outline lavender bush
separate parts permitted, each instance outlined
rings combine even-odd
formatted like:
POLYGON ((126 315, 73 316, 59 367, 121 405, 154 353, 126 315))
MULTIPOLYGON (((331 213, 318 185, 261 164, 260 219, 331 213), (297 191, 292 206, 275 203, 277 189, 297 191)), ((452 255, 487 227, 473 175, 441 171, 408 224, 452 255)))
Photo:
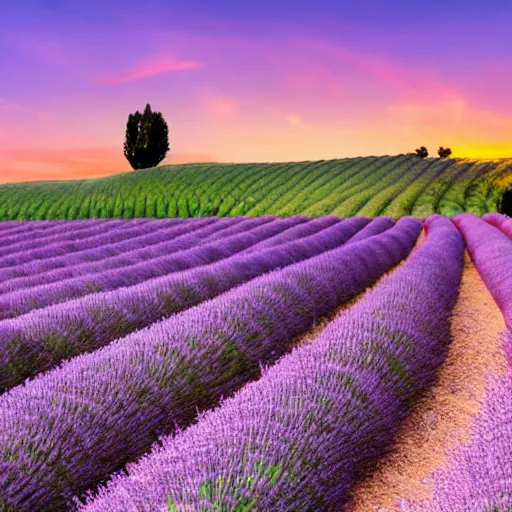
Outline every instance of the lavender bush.
POLYGON ((471 258, 483 280, 503 314, 508 328, 512 328, 512 302, 511 298, 512 282, 512 240, 504 233, 473 214, 458 214, 453 220, 463 235, 465 239, 471 258))
MULTIPOLYGON (((35 237, 47 236, 50 234, 58 233, 62 228, 64 221, 43 221, 39 223, 28 221, 18 221, 16 225, 12 224, 9 228, 6 222, 0 220, 0 247, 12 243, 12 238, 22 241, 26 239, 27 235, 35 237)), ((111 219, 97 219, 93 222, 85 223, 70 222, 65 224, 72 231, 76 229, 87 229, 95 226, 99 226, 106 223, 112 223, 111 219)))
MULTIPOLYGON (((158 436, 173 431, 176 424, 185 426, 195 419, 198 410, 214 405, 222 395, 226 395, 258 375, 260 366, 272 362, 285 352, 296 337, 310 328, 323 316, 367 287, 408 254, 423 225, 418 219, 403 218, 394 227, 382 234, 336 249, 254 280, 219 297, 115 342, 91 354, 77 357, 0 397, 0 443, 3 448, 0 461, 0 505, 24 511, 64 511, 72 496, 99 482, 110 473, 149 449, 158 436)), ((452 262, 444 250, 443 258, 436 266, 442 268, 452 262)), ((401 289, 408 292, 421 284, 415 280, 401 289)), ((430 301, 422 297, 423 306, 430 301)))
POLYGON ((147 229, 143 226, 136 228, 137 232, 132 231, 132 237, 125 239, 124 234, 117 234, 114 230, 108 232, 109 236, 103 245, 95 246, 89 249, 85 248, 75 251, 73 245, 71 248, 72 252, 66 252, 53 247, 52 251, 39 259, 11 267, 3 268, 0 274, 0 283, 4 283, 18 278, 31 277, 37 274, 83 263, 96 261, 108 257, 115 256, 127 251, 133 250, 157 243, 162 241, 163 231, 167 229, 183 230, 183 233, 191 232, 202 227, 215 225, 215 220, 211 218, 190 220, 189 223, 180 223, 175 226, 157 225, 160 227, 147 229), (122 241, 117 241, 120 235, 122 241))
POLYGON ((510 237, 512 238, 512 219, 504 215, 494 212, 488 213, 482 216, 482 219, 494 226, 497 227, 510 237))
MULTIPOLYGON (((193 221, 184 225, 161 229, 150 235, 135 238, 139 248, 109 257, 105 257, 97 261, 57 268, 51 271, 38 273, 22 278, 12 279, 0 284, 0 312, 2 308, 1 303, 7 299, 13 305, 17 296, 30 298, 34 295, 43 294, 49 294, 42 306, 52 302, 51 293, 56 293, 60 296, 65 297, 64 291, 69 283, 75 288, 81 282, 73 280, 83 275, 86 283, 81 294, 88 293, 88 276, 94 281, 94 274, 135 265, 156 258, 210 242, 253 229, 249 220, 240 222, 228 222, 210 223, 199 230, 202 225, 193 221), (157 240, 156 243, 151 244, 147 242, 157 240), (52 286, 46 286, 51 283, 57 283, 52 286)), ((274 223, 272 229, 266 221, 266 232, 271 233, 275 230, 280 231, 287 228, 286 223, 283 227, 281 222, 274 223)), ((28 304, 20 311, 20 315, 29 308, 28 304)), ((112 252, 111 246, 105 246, 106 252, 112 252)), ((129 247, 132 240, 124 241, 129 247)), ((256 226, 264 224, 260 222, 256 226)), ((38 304, 37 301, 30 304, 38 304)))
POLYGON ((271 239, 264 240, 243 251, 243 253, 253 252, 272 247, 314 234, 341 221, 340 218, 333 216, 325 216, 314 219, 304 224, 298 225, 271 239))
MULTIPOLYGON (((112 235, 108 230, 96 236, 90 236, 84 239, 80 239, 73 237, 75 239, 70 241, 70 234, 64 234, 62 240, 51 243, 47 238, 41 239, 42 246, 30 249, 28 248, 23 249, 20 244, 15 252, 0 257, 0 267, 12 267, 35 260, 66 254, 103 245, 109 243, 112 238, 112 235)), ((116 233, 114 240, 116 241, 129 238, 135 235, 130 230, 131 228, 136 235, 139 228, 147 225, 151 222, 150 226, 166 225, 167 219, 149 221, 146 219, 142 219, 137 224, 130 228, 125 229, 121 227, 122 233, 116 233)), ((174 224, 171 219, 168 225, 174 224)))
MULTIPOLYGON (((26 378, 54 366, 64 359, 93 350, 129 333, 211 298, 233 287, 269 271, 307 258, 341 245, 367 224, 368 220, 355 217, 337 224, 315 235, 250 255, 237 255, 214 264, 149 280, 138 285, 103 293, 92 294, 79 299, 48 307, 13 319, 0 322, 0 389, 8 388, 20 383, 26 378)), ((250 240, 258 239, 255 233, 242 233, 230 241, 222 241, 224 252, 230 247, 235 249, 240 246, 239 239, 245 244, 250 240)), ((252 230, 259 231, 260 238, 269 234, 270 224, 252 230)), ((377 220, 362 229, 367 230, 367 236, 375 235, 375 230, 368 230, 377 220)))
POLYGON ((370 236, 373 236, 393 227, 395 225, 395 221, 392 217, 383 216, 376 218, 369 224, 364 228, 350 238, 350 244, 364 239, 370 236))
POLYGON ((109 268, 117 268, 137 262, 147 257, 153 247, 172 243, 176 237, 191 233, 205 225, 193 221, 187 224, 175 225, 151 229, 151 233, 146 233, 126 240, 93 249, 71 253, 67 256, 62 256, 43 260, 51 270, 37 272, 37 268, 41 266, 42 260, 36 260, 18 267, 14 267, 13 272, 20 273, 22 266, 26 276, 8 279, 0 283, 0 295, 43 284, 47 284, 64 279, 90 274, 109 268), (74 257, 80 258, 83 252, 92 253, 96 256, 96 260, 73 264, 74 257), (58 259, 62 260, 63 265, 50 267, 58 259), (119 251, 119 247, 136 247, 131 250, 119 251))
MULTIPOLYGON (((279 233, 298 223, 296 218, 280 219, 247 232, 243 223, 239 225, 237 232, 243 232, 243 236, 232 234, 231 237, 217 239, 206 244, 202 243, 207 227, 190 234, 175 239, 169 243, 149 247, 132 257, 128 257, 125 265, 120 265, 117 259, 113 268, 107 260, 105 269, 92 274, 87 274, 0 295, 0 319, 11 318, 45 306, 62 302, 91 293, 129 286, 176 271, 214 262, 230 255, 274 234, 279 233)), ((219 230, 230 223, 228 218, 225 222, 219 221, 214 224, 213 229, 219 230)))
MULTIPOLYGON (((61 242, 68 242, 71 240, 81 240, 104 234, 113 228, 123 228, 123 223, 118 218, 92 226, 76 226, 65 229, 59 226, 38 235, 33 233, 27 234, 20 240, 19 236, 9 237, 4 242, 0 248, 0 262, 1 266, 8 266, 10 260, 18 253, 52 245, 61 242)), ((151 221, 147 219, 138 219, 135 227, 146 224, 151 221)))
MULTIPOLYGON (((427 239, 404 264, 349 310, 330 323, 316 339, 292 352, 263 374, 260 380, 244 387, 237 395, 224 401, 220 407, 203 415, 197 423, 174 437, 163 438, 163 447, 155 446, 152 453, 129 467, 129 475, 118 474, 82 511, 86 512, 199 511, 222 510, 301 511, 339 510, 348 499, 351 487, 358 477, 373 467, 376 458, 383 454, 397 432, 400 422, 408 413, 410 404, 420 391, 432 383, 437 368, 444 358, 450 336, 450 312, 455 302, 461 275, 464 245, 460 235, 448 219, 436 215, 426 221, 427 239)), ((350 246, 351 251, 364 246, 366 253, 374 238, 350 246)), ((373 256, 368 262, 372 266, 379 256, 373 256)))
MULTIPOLYGON (((447 510, 451 512, 504 512, 512 509, 512 330, 504 335, 504 347, 509 363, 509 373, 500 377, 491 374, 481 411, 476 415, 469 444, 455 447, 447 457, 448 462, 429 476, 433 490, 431 500, 421 502, 414 500, 400 500, 400 510, 404 512, 435 512, 447 510)), ((503 215, 492 213, 483 216, 486 222, 473 215, 462 214, 453 219, 465 238, 472 258, 487 287, 502 311, 509 327, 512 320, 512 296, 510 292, 510 279, 512 252, 512 241, 504 234, 511 221, 503 215)))

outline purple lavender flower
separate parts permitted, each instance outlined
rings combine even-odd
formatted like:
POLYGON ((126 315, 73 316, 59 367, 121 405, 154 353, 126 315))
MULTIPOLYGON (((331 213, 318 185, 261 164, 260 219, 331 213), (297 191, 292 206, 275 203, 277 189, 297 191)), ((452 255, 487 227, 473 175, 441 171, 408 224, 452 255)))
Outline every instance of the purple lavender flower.
MULTIPOLYGON (((246 238, 238 237, 234 234, 230 237, 211 241, 209 244, 202 244, 205 235, 213 229, 218 231, 230 224, 230 219, 222 219, 210 227, 206 227, 175 239, 170 242, 147 247, 136 254, 127 257, 124 266, 122 256, 113 261, 113 266, 111 261, 104 262, 105 269, 91 274, 81 275, 0 295, 0 319, 11 318, 33 310, 99 291, 105 291, 132 285, 173 272, 202 264, 207 264, 225 257, 249 245, 254 241, 249 230, 246 238), (237 244, 232 244, 233 239, 237 239, 237 244)), ((258 233, 263 233, 265 237, 282 231, 297 223, 297 219, 288 217, 254 229, 258 233)), ((247 231, 243 223, 238 225, 238 233, 247 231)))
MULTIPOLYGON (((117 267, 123 266, 124 262, 136 261, 137 256, 144 257, 144 250, 159 244, 167 243, 180 235, 189 234, 204 225, 193 221, 188 224, 153 226, 149 229, 147 228, 134 238, 125 239, 119 242, 114 242, 107 245, 58 257, 41 260, 35 260, 26 264, 10 268, 2 274, 0 281, 0 295, 43 284, 47 284, 68 278, 89 274, 100 271, 108 266, 117 267), (86 261, 80 263, 83 253, 88 253, 88 257, 96 257, 95 261, 86 261), (46 264, 47 271, 38 271, 42 267, 41 262, 46 264)), ((110 230, 108 234, 122 233, 122 230, 110 230)))
MULTIPOLYGON (((159 435, 171 433, 177 425, 186 426, 196 418, 197 411, 211 406, 259 374, 261 364, 270 364, 288 350, 294 339, 309 329, 323 316, 370 285, 409 253, 422 227, 421 220, 403 217, 394 227, 379 235, 335 249, 261 277, 167 320, 132 334, 90 354, 77 357, 0 397, 0 488, 1 506, 29 511, 64 510, 73 495, 101 482, 108 474, 147 451, 159 435)), ((449 286, 448 298, 455 294, 456 280, 441 272, 448 266, 456 274, 458 260, 449 251, 438 249, 436 267, 443 278, 441 287, 449 286)), ((404 282, 395 292, 406 292, 408 304, 412 292, 423 286, 416 276, 404 282)), ((431 297, 422 296, 422 307, 447 308, 445 298, 439 293, 431 297)), ((272 480, 279 476, 266 460, 259 461, 253 458, 250 463, 272 480)), ((432 324, 432 317, 418 318, 419 326, 429 340, 430 329, 443 329, 432 324)), ((300 407, 300 400, 290 396, 290 401, 275 409, 277 416, 291 408, 300 407)), ((434 290, 437 276, 425 272, 428 293, 434 290)), ((281 435, 272 439, 286 446, 289 436, 285 427, 281 435)), ((374 380, 370 371, 361 386, 366 387, 374 380)), ((430 360, 429 346, 418 361, 430 360)), ((321 443, 329 429, 328 423, 320 422, 328 429, 318 439, 321 443)), ((303 421, 316 421, 304 411, 303 421)), ((229 464, 242 464, 241 459, 231 458, 229 464)), ((288 450, 287 455, 294 461, 294 450, 288 450)), ((385 401, 378 400, 378 407, 385 407, 385 401)), ((203 444, 214 440, 203 437, 203 444)), ((261 404, 269 404, 265 396, 261 404)), ((403 316, 398 308, 395 315, 403 316)), ((394 381, 394 375, 385 380, 394 381)))
MULTIPOLYGON (((17 263, 16 256, 21 253, 34 253, 37 249, 50 247, 61 242, 66 242, 82 240, 83 241, 99 236, 104 235, 109 229, 119 227, 123 228, 124 224, 118 219, 114 219, 103 223, 92 226, 76 226, 63 229, 61 225, 38 235, 32 233, 20 240, 18 236, 12 238, 8 241, 4 238, 4 243, 0 249, 0 267, 9 266, 17 263)), ((158 221, 147 219, 138 219, 135 227, 158 221)))
POLYGON ((339 246, 348 240, 362 228, 370 236, 384 230, 388 226, 376 220, 368 224, 368 219, 354 217, 343 221, 314 235, 272 248, 245 255, 236 254, 236 250, 276 233, 290 225, 276 220, 277 225, 267 224, 214 244, 223 255, 235 254, 212 265, 202 266, 205 247, 199 247, 199 255, 192 259, 190 251, 186 251, 188 266, 196 262, 197 268, 174 273, 145 281, 139 284, 107 292, 91 294, 81 298, 40 309, 13 319, 0 321, 0 389, 20 384, 24 379, 44 370, 50 369, 64 359, 98 348, 117 338, 211 298, 264 273, 316 255, 339 246))
POLYGON ((502 214, 497 213, 493 212, 482 215, 482 219, 490 224, 502 230, 507 235, 512 238, 512 219, 502 214))
MULTIPOLYGON (((264 373, 260 380, 249 384, 214 410, 203 414, 197 423, 176 435, 162 438, 163 446, 154 446, 152 453, 128 467, 128 474, 118 474, 82 512, 250 510, 295 511, 338 510, 347 501, 351 487, 358 477, 372 469, 374 462, 388 447, 418 393, 433 382, 437 368, 444 358, 450 334, 450 313, 455 302, 462 269, 464 244, 461 235, 447 218, 434 216, 426 220, 427 239, 406 262, 349 310, 331 322, 315 340, 293 351, 264 373)), ((388 237, 394 228, 387 233, 347 247, 346 252, 365 247, 365 254, 375 240, 388 237)), ((376 254, 367 263, 378 259, 376 254)))
POLYGON ((86 229, 103 225, 111 226, 123 222, 118 219, 96 219, 92 220, 70 221, 67 222, 63 220, 59 221, 0 221, 0 248, 15 241, 25 241, 28 234, 33 239, 57 233, 61 230, 64 222, 70 233, 77 229, 86 229))
POLYGON ((157 227, 150 225, 148 230, 147 224, 139 227, 130 228, 130 235, 127 239, 125 231, 109 230, 101 245, 93 244, 93 248, 83 248, 77 251, 74 250, 74 245, 69 246, 67 242, 63 242, 64 249, 60 249, 60 244, 54 245, 50 251, 38 255, 39 259, 32 260, 15 266, 2 268, 0 275, 0 284, 19 278, 36 276, 36 274, 83 263, 90 262, 113 256, 160 242, 163 235, 163 230, 170 229, 176 229, 178 234, 187 233, 208 225, 213 226, 216 220, 210 218, 189 220, 186 224, 182 222, 175 225, 158 224, 157 227), (66 252, 66 248, 71 248, 72 252, 66 252))
POLYGON ((465 239, 471 258, 483 280, 504 316, 507 327, 512 329, 512 297, 511 293, 512 287, 512 240, 499 229, 489 224, 473 214, 459 214, 453 220, 463 235, 465 239))
MULTIPOLYGON (((77 237, 75 234, 70 241, 70 234, 64 233, 62 235, 62 228, 59 228, 61 232, 57 241, 54 236, 34 241, 34 244, 27 243, 16 245, 16 252, 11 252, 0 257, 0 267, 5 268, 12 267, 35 260, 70 253, 103 245, 110 242, 112 236, 103 225, 96 228, 97 232, 96 236, 92 235, 88 229, 90 236, 85 238, 77 237), (37 241, 39 246, 28 247, 35 244, 37 241)), ((174 219, 154 220, 142 219, 137 224, 130 227, 123 228, 124 224, 120 224, 123 234, 117 233, 115 239, 116 241, 135 236, 140 228, 154 222, 154 227, 159 226, 165 226, 166 221, 171 225, 174 219)), ((85 229, 80 232, 84 234, 85 229)))

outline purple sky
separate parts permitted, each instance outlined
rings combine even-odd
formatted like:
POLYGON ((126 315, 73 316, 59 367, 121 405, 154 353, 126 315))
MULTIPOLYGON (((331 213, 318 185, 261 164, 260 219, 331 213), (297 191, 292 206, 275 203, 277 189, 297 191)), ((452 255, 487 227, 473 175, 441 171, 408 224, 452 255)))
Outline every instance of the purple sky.
POLYGON ((0 3, 0 182, 97 176, 131 169, 121 152, 127 115, 150 103, 169 123, 171 149, 166 163, 202 161, 242 162, 306 160, 403 153, 425 144, 434 155, 440 145, 452 147, 455 156, 482 157, 512 156, 512 97, 509 86, 512 76, 512 2, 430 2, 380 1, 225 1, 201 0, 190 3, 126 1, 107 2, 74 0, 20 1, 0 3))

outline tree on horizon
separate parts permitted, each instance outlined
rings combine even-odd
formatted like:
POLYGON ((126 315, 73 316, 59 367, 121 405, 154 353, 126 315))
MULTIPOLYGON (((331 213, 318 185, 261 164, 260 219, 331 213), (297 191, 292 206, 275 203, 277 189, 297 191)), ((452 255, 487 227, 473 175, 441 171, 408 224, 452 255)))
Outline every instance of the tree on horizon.
POLYGON ((148 102, 142 115, 138 110, 133 114, 129 114, 125 135, 124 150, 124 154, 133 169, 143 169, 157 166, 164 159, 169 148, 168 131, 168 125, 160 112, 153 112, 148 102))
POLYGON ((428 157, 429 155, 427 148, 425 146, 421 146, 421 147, 415 150, 417 156, 422 159, 428 157))
POLYGON ((439 158, 443 159, 448 157, 452 154, 452 150, 449 148, 444 148, 441 146, 438 151, 439 158))

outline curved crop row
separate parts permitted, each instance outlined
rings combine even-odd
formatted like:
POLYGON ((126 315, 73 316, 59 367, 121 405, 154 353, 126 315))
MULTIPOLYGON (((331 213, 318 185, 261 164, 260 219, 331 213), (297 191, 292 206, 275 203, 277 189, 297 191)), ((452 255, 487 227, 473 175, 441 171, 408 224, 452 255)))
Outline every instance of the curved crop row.
MULTIPOLYGON (((18 221, 19 224, 25 224, 14 228, 0 230, 0 245, 2 248, 14 242, 23 241, 29 236, 31 240, 58 233, 62 231, 64 221, 18 221)), ((112 222, 113 219, 89 219, 77 221, 67 221, 70 223, 65 225, 69 229, 68 233, 82 230, 104 225, 116 225, 116 222, 112 222)), ((139 219, 131 219, 129 222, 133 224, 139 222, 139 219)), ((123 222, 118 219, 114 219, 118 223, 123 222)), ((5 222, 0 222, 1 228, 5 222)))
POLYGON ((351 244, 381 233, 391 228, 395 225, 395 220, 389 217, 384 217, 384 216, 372 220, 369 224, 362 229, 349 239, 349 243, 351 244))
POLYGON ((463 235, 472 260, 490 292, 503 314, 507 327, 512 329, 512 301, 509 296, 512 289, 512 240, 503 232, 473 214, 461 214, 452 219, 463 235))
MULTIPOLYGON (((319 254, 343 244, 363 227, 361 235, 371 236, 385 230, 389 226, 370 227, 368 219, 354 218, 342 222, 317 234, 276 247, 243 256, 238 254, 214 264, 153 279, 131 287, 125 287, 109 292, 89 295, 79 299, 56 305, 10 320, 0 322, 0 388, 11 387, 22 382, 24 378, 53 367, 63 359, 104 346, 113 340, 211 298, 264 273, 319 254)), ((237 238, 243 241, 248 239, 244 233, 237 238)), ((232 246, 237 247, 238 240, 234 238, 232 246)))
POLYGON ((178 224, 175 228, 172 222, 169 226, 164 222, 157 228, 150 227, 149 230, 143 226, 132 232, 132 236, 126 239, 122 233, 120 242, 116 233, 110 232, 103 245, 95 246, 74 251, 74 246, 70 246, 64 241, 64 249, 71 248, 71 252, 67 253, 55 245, 47 256, 34 260, 14 266, 3 268, 0 275, 0 284, 19 278, 33 277, 38 274, 58 269, 100 260, 104 258, 118 255, 122 253, 152 245, 160 241, 163 231, 167 229, 174 229, 177 237, 180 233, 185 234, 206 226, 213 226, 217 220, 210 218, 201 219, 187 219, 185 223, 178 224))
POLYGON ((450 333, 450 312, 455 302, 461 275, 464 244, 460 235, 448 219, 434 218, 426 221, 427 239, 405 263, 350 309, 329 324, 321 334, 306 345, 296 349, 233 397, 225 400, 217 410, 209 411, 185 431, 162 440, 163 444, 136 464, 129 466, 129 475, 115 475, 107 490, 102 489, 97 499, 81 509, 85 512, 215 510, 339 510, 347 500, 354 481, 371 466, 391 442, 417 393, 431 383, 445 352, 450 333))
MULTIPOLYGON (((435 470, 429 477, 432 483, 432 498, 428 500, 401 500, 399 509, 405 512, 436 512, 442 510, 457 512, 503 511, 512 509, 512 472, 510 464, 512 451, 512 330, 504 335, 504 346, 509 362, 509 372, 502 376, 491 375, 482 409, 475 418, 469 443, 455 446, 447 456, 447 463, 435 470)), ((500 308, 509 327, 512 321, 512 298, 510 294, 511 276, 512 241, 502 232, 511 226, 510 219, 497 213, 484 214, 484 221, 472 214, 460 214, 453 219, 464 237, 472 259, 483 280, 500 308)))
POLYGON ((488 223, 498 228, 511 238, 512 238, 512 219, 504 215, 494 212, 486 214, 481 217, 488 223))
MULTIPOLYGON (((14 220, 8 221, 8 220, 0 222, 0 233, 3 233, 23 229, 38 227, 51 227, 54 225, 62 224, 64 221, 64 219, 54 222, 49 220, 41 221, 32 221, 28 220, 24 221, 20 220, 14 220)), ((87 219, 88 223, 97 219, 87 219)), ((74 224, 78 221, 73 221, 74 224)))
POLYGON ((393 165, 388 170, 386 165, 386 173, 378 173, 378 177, 373 175, 371 185, 365 182, 361 184, 358 192, 352 193, 337 205, 330 213, 340 216, 350 216, 354 215, 366 206, 367 202, 372 200, 379 193, 407 174, 417 165, 424 166, 424 162, 417 163, 417 159, 410 156, 402 156, 391 161, 393 165))
MULTIPOLYGON (((42 233, 41 237, 31 234, 21 240, 16 235, 11 242, 7 243, 0 248, 0 263, 4 261, 5 257, 10 257, 18 253, 49 246, 61 242, 69 242, 70 240, 85 240, 96 236, 103 235, 112 228, 120 230, 125 230, 130 226, 126 226, 120 219, 110 219, 98 224, 96 223, 92 226, 81 226, 71 227, 65 230, 60 226, 50 233, 42 233)), ((132 220, 133 227, 137 227, 157 222, 151 219, 143 218, 132 220)))
POLYGON ((442 179, 453 167, 456 161, 451 159, 447 159, 438 161, 424 172, 416 179, 402 190, 395 194, 390 200, 387 206, 381 210, 380 215, 386 215, 398 218, 404 215, 411 215, 417 201, 432 183, 442 179))
POLYGON ((358 214, 363 215, 379 216, 400 192, 405 191, 412 184, 417 182, 423 176, 428 173, 435 175, 435 168, 439 166, 438 161, 434 161, 430 160, 422 160, 419 162, 415 162, 408 168, 406 173, 385 185, 378 188, 372 196, 357 210, 358 214))
POLYGON ((270 180, 260 189, 257 190, 260 195, 260 201, 254 204, 245 214, 254 216, 261 215, 266 212, 274 212, 274 205, 282 199, 281 198, 301 184, 303 184, 303 177, 311 177, 311 173, 323 172, 325 168, 330 162, 323 160, 315 162, 311 162, 308 166, 303 166, 298 168, 290 167, 293 172, 274 174, 270 180))
MULTIPOLYGON (((135 217, 184 217, 274 214, 280 216, 303 213, 315 217, 333 213, 342 216, 356 214, 371 197, 381 194, 374 208, 385 214, 406 213, 412 207, 424 217, 435 212, 455 214, 461 211, 492 211, 504 189, 504 184, 511 175, 512 159, 495 161, 456 159, 450 160, 448 170, 436 176, 438 167, 431 172, 421 173, 417 181, 410 180, 426 164, 414 155, 398 155, 281 163, 223 164, 195 164, 164 166, 151 169, 122 173, 98 179, 52 183, 7 184, 0 186, 0 219, 44 219, 102 217, 130 218, 135 217), (404 160, 410 161, 410 167, 402 167, 404 160), (379 194, 386 187, 390 187, 387 191, 379 194), (410 184, 404 193, 403 187, 410 184)), ((438 164, 442 167, 448 160, 438 164)))
MULTIPOLYGON (((109 265, 104 269, 92 274, 87 274, 4 294, 0 296, 0 319, 10 318, 27 313, 32 310, 66 301, 95 292, 106 291, 137 284, 149 279, 159 277, 172 272, 210 263, 226 257, 268 237, 277 234, 299 223, 304 222, 303 218, 290 217, 286 219, 280 219, 247 232, 242 222, 238 224, 238 230, 229 237, 224 237, 204 244, 199 232, 177 238, 170 242, 146 248, 141 259, 140 253, 127 258, 127 265, 119 267, 109 265)), ((223 226, 217 221, 215 225, 219 229, 223 226)))
MULTIPOLYGON (((8 270, 0 281, 0 295, 39 285, 52 283, 61 280, 90 274, 111 268, 117 268, 135 263, 151 256, 152 252, 160 247, 173 243, 175 239, 183 235, 189 235, 205 224, 193 220, 189 222, 176 225, 158 227, 151 230, 150 235, 143 230, 139 236, 93 249, 72 253, 68 257, 64 256, 44 259, 45 265, 41 265, 41 259, 8 270), (93 253, 97 258, 92 261, 79 262, 82 256, 79 252, 87 252, 90 258, 93 253), (43 270, 38 272, 42 268, 48 268, 47 272, 43 270), (57 261, 65 265, 56 265, 57 261), (18 277, 11 277, 15 272, 18 277), (125 248, 124 253, 119 249, 125 248)), ((224 229, 221 233, 228 230, 224 229)))
POLYGON ((466 190, 464 198, 464 204, 465 212, 469 213, 473 213, 480 216, 487 212, 497 210, 504 191, 504 187, 501 183, 503 179, 508 183, 510 178, 510 171, 508 159, 498 159, 491 169, 480 175, 476 178, 466 190))
POLYGON ((488 173, 493 172, 496 166, 496 162, 478 161, 474 161, 472 166, 462 174, 459 174, 457 178, 445 192, 438 202, 438 212, 447 216, 452 217, 462 212, 466 211, 466 201, 468 193, 476 182, 488 173))
POLYGON ((260 242, 251 246, 240 253, 243 254, 273 247, 305 237, 310 236, 342 221, 340 218, 332 216, 326 216, 310 220, 308 223, 298 225, 291 228, 278 235, 260 242))
MULTIPOLYGON (((61 226, 56 226, 52 228, 35 233, 33 232, 7 236, 0 240, 1 244, 0 251, 0 259, 15 252, 19 252, 47 245, 61 241, 69 241, 72 236, 76 240, 102 234, 112 228, 119 227, 124 229, 123 222, 119 219, 109 219, 99 223, 95 222, 88 225, 69 226, 65 231, 61 226)), ((151 222, 151 219, 143 218, 130 221, 135 226, 143 225, 151 222)))
POLYGON ((285 352, 296 337, 306 331, 320 318, 370 285, 409 253, 422 227, 418 219, 403 219, 387 232, 360 242, 336 249, 247 283, 219 297, 172 318, 135 333, 91 354, 77 357, 57 369, 15 388, 0 398, 0 438, 2 442, 0 485, 1 506, 30 511, 62 511, 71 496, 95 484, 128 461, 147 451, 160 434, 172 432, 175 424, 188 425, 196 416, 197 409, 214 405, 223 396, 259 374, 260 362, 269 363, 285 352))
POLYGON ((428 217, 433 212, 438 212, 439 204, 441 200, 446 193, 453 185, 459 177, 467 172, 471 172, 474 162, 467 161, 466 159, 459 159, 456 163, 448 168, 440 177, 429 184, 429 185, 417 199, 412 210, 412 215, 422 218, 428 217))
POLYGON ((162 226, 175 224, 175 219, 154 220, 140 219, 141 225, 137 224, 136 226, 124 228, 122 227, 118 230, 114 229, 111 231, 103 232, 87 238, 74 240, 64 235, 61 240, 50 243, 43 240, 41 246, 30 249, 24 249, 17 247, 16 252, 0 257, 0 267, 13 267, 36 260, 67 254, 89 248, 98 247, 116 241, 130 238, 140 233, 140 229, 149 226, 151 227, 160 225, 162 226))
POLYGON ((345 175, 340 175, 330 183, 320 188, 312 194, 310 199, 305 203, 305 207, 303 213, 314 217, 320 215, 331 212, 337 206, 345 199, 349 197, 364 187, 365 180, 371 175, 376 179, 381 175, 386 173, 394 164, 394 159, 391 157, 366 157, 358 168, 358 172, 353 175, 352 174, 345 179, 345 175))
POLYGON ((282 200, 280 205, 274 205, 273 210, 277 215, 284 216, 296 214, 296 212, 304 212, 307 207, 316 202, 317 197, 323 197, 327 190, 331 191, 337 187, 341 183, 346 184, 355 176, 367 168, 370 163, 376 159, 375 157, 365 157, 361 158, 354 158, 347 162, 346 161, 338 162, 334 161, 318 178, 313 181, 309 178, 304 178, 304 184, 299 191, 294 191, 282 200))
POLYGON ((27 264, 7 270, 0 280, 0 302, 2 294, 19 291, 26 288, 53 283, 63 280, 92 274, 113 268, 117 269, 163 255, 169 254, 176 250, 177 242, 181 242, 179 246, 181 250, 189 247, 191 243, 195 245, 211 242, 220 237, 224 238, 242 231, 247 231, 271 222, 277 218, 270 216, 266 216, 255 219, 229 220, 216 224, 209 219, 193 219, 168 227, 163 226, 153 230, 148 234, 142 231, 140 236, 88 250, 81 251, 62 256, 33 261, 27 264), (216 230, 212 232, 213 225, 216 230), (191 237, 192 232, 196 238, 191 237))

